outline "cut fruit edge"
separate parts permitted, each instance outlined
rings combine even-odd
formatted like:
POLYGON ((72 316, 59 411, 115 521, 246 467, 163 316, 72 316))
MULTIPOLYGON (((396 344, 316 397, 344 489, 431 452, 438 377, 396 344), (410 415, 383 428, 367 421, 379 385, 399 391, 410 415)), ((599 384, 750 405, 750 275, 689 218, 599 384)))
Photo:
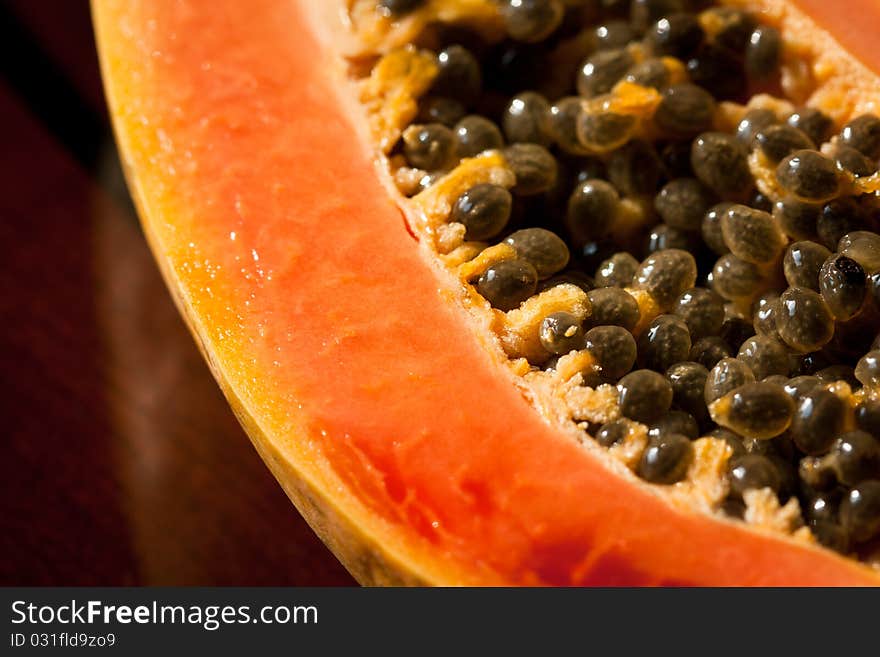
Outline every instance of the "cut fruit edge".
MULTIPOLYGON (((608 464, 550 425, 521 394, 510 371, 480 344, 481 329, 457 302, 459 285, 408 232, 370 140, 334 38, 335 4, 269 0, 177 3, 142 0, 94 0, 93 10, 105 83, 124 166, 149 241, 178 306, 231 405, 260 454, 304 517, 358 580, 366 584, 878 585, 880 574, 838 554, 736 523, 674 508, 647 487, 611 470, 608 464)), ((829 98, 844 99, 848 112, 877 111, 877 79, 860 64, 846 60, 854 91, 829 90, 829 98)), ((784 19, 807 35, 809 20, 790 8, 784 19)), ((827 47, 832 38, 812 27, 810 43, 827 47)), ((760 2, 770 15, 782 3, 760 2)))

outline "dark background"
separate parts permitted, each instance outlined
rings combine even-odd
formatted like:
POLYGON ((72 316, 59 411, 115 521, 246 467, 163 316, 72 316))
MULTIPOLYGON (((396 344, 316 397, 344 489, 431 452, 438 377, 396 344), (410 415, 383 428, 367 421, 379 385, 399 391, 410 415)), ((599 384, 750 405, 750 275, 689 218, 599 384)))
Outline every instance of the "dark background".
POLYGON ((172 303, 146 245, 123 183, 104 104, 87 0, 0 0, 0 323, 0 422, 4 449, 0 462, 0 585, 349 585, 353 580, 306 525, 258 457, 228 407, 172 303))

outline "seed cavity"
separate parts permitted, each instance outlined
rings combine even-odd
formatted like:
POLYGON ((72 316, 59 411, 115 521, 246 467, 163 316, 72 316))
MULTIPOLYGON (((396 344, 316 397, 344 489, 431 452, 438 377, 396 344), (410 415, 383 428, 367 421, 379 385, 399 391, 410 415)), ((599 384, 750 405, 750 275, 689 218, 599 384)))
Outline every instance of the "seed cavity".
MULTIPOLYGON (((798 58, 775 24, 741 9, 674 0, 581 3, 564 0, 516 0, 440 5, 422 0, 357 0, 371 12, 354 22, 410 35, 415 45, 384 48, 358 86, 372 136, 404 198, 414 230, 460 282, 462 298, 524 389, 586 443, 594 442, 642 481, 662 487, 671 498, 863 558, 880 532, 880 205, 876 195, 880 149, 880 118, 869 113, 851 117, 841 125, 822 109, 764 93, 747 98, 749 89, 790 89, 798 58)), ((792 96, 808 97, 808 83, 792 96)))

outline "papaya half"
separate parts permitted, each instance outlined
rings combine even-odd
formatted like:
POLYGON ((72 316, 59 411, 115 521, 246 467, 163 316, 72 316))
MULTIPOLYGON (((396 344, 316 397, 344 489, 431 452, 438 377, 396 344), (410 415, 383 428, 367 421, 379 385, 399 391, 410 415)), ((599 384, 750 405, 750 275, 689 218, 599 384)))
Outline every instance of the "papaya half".
MULTIPOLYGON (((455 196, 475 181, 515 185, 498 150, 472 157, 421 194, 402 195, 395 143, 436 73, 433 60, 418 56, 430 43, 430 23, 462 23, 489 41, 499 38, 499 4, 485 0, 429 0, 413 13, 399 18, 388 3, 297 0, 93 0, 93 13, 106 91, 127 178, 145 232, 165 279, 209 366, 257 450, 302 515, 360 583, 375 585, 878 585, 880 573, 870 565, 827 549, 796 528, 773 529, 783 511, 767 502, 767 522, 746 522, 716 513, 719 464, 731 456, 713 441, 696 442, 697 458, 686 479, 666 488, 647 484, 634 474, 626 457, 614 458, 585 436, 618 404, 614 386, 566 387, 587 410, 580 426, 556 402, 564 392, 543 393, 528 341, 513 323, 501 341, 497 324, 519 311, 528 325, 528 302, 506 313, 489 308, 474 292, 473 277, 505 253, 504 244, 471 252, 434 221, 455 196)), ((879 5, 869 0, 834 3, 817 0, 746 0, 723 3, 747 8, 783 35, 782 86, 787 97, 825 111, 838 127, 855 116, 880 110, 879 5)), ((618 101, 630 111, 656 101, 641 87, 618 101)), ((715 124, 740 120, 747 105, 731 103, 715 124)), ((582 294, 577 286, 561 285, 553 294, 568 301, 582 294)))

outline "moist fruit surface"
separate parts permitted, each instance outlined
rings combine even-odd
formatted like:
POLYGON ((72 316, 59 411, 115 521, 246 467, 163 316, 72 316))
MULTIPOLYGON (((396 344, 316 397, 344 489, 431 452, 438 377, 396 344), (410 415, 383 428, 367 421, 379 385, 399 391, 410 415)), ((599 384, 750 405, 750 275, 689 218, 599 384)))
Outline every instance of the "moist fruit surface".
MULTIPOLYGON (((416 100, 420 108, 389 153, 391 173, 415 205, 466 158, 497 150, 513 175, 508 184, 464 183, 447 216, 438 215, 434 244, 441 258, 451 259, 497 319, 497 334, 526 379, 557 386, 617 387, 616 410, 571 415, 584 440, 612 446, 626 439, 618 415, 647 428, 647 438, 627 464, 643 480, 663 486, 685 480, 695 459, 692 440, 713 440, 727 449, 713 510, 735 518, 749 516, 750 490, 763 490, 791 515, 787 530, 805 540, 827 541, 832 548, 871 560, 877 537, 848 529, 831 498, 842 501, 861 482, 880 480, 880 464, 873 460, 847 480, 831 467, 833 445, 855 422, 855 407, 879 393, 863 357, 880 331, 880 313, 871 286, 872 268, 880 270, 880 213, 874 184, 854 184, 879 178, 880 118, 867 112, 840 123, 787 88, 788 47, 777 28, 745 9, 684 0, 624 2, 498 1, 500 33, 489 39, 454 25, 428 25, 415 44, 436 61, 439 74, 416 100), (460 107, 455 124, 420 123, 435 107, 460 107), (513 322, 527 345, 508 347, 503 336, 513 322), (785 386, 803 376, 816 376, 816 386, 785 386), (566 300, 550 304, 554 288, 570 290, 566 300), (824 495, 821 524, 809 510, 824 495), (568 73, 567 79, 543 74, 553 66, 568 73), (855 250, 871 261, 864 266, 849 254, 855 250), (410 135, 421 135, 418 152, 410 146, 410 135), (426 153, 445 153, 425 167, 426 153), (848 375, 858 361, 862 377, 848 375)), ((391 12, 398 21, 418 10, 416 5, 391 12)), ((878 435, 867 442, 879 449, 878 435)))
POLYGON ((329 46, 312 35, 282 47, 278 17, 304 21, 304 4, 284 8, 265 0, 248 15, 229 7, 215 15, 147 3, 113 9, 120 24, 171 26, 168 30, 141 29, 104 47, 112 97, 149 234, 220 379, 268 462, 313 523, 367 582, 394 572, 415 572, 417 581, 539 583, 690 583, 855 582, 866 578, 875 548, 874 461, 864 435, 876 442, 877 416, 871 349, 876 348, 875 167, 867 93, 830 105, 837 87, 799 68, 790 17, 689 3, 501 2, 347 3, 350 26, 358 41, 347 67, 362 106, 353 107, 329 46), (378 152, 419 246, 415 246, 371 172, 368 159, 378 152), (808 439, 819 416, 834 428, 831 444, 808 439), (297 159, 335 151, 352 157, 320 160, 306 173, 297 159), (198 23, 202 39, 186 47, 171 37, 198 23), (214 67, 225 72, 241 112, 226 101, 214 67), (241 150, 261 153, 257 161, 227 169, 241 150), (271 66, 253 45, 260 38, 275 49, 271 66), (815 546, 817 540, 853 558, 843 559, 815 546), (323 288, 326 311, 314 304, 323 288), (868 456, 846 461, 851 449, 868 456))

